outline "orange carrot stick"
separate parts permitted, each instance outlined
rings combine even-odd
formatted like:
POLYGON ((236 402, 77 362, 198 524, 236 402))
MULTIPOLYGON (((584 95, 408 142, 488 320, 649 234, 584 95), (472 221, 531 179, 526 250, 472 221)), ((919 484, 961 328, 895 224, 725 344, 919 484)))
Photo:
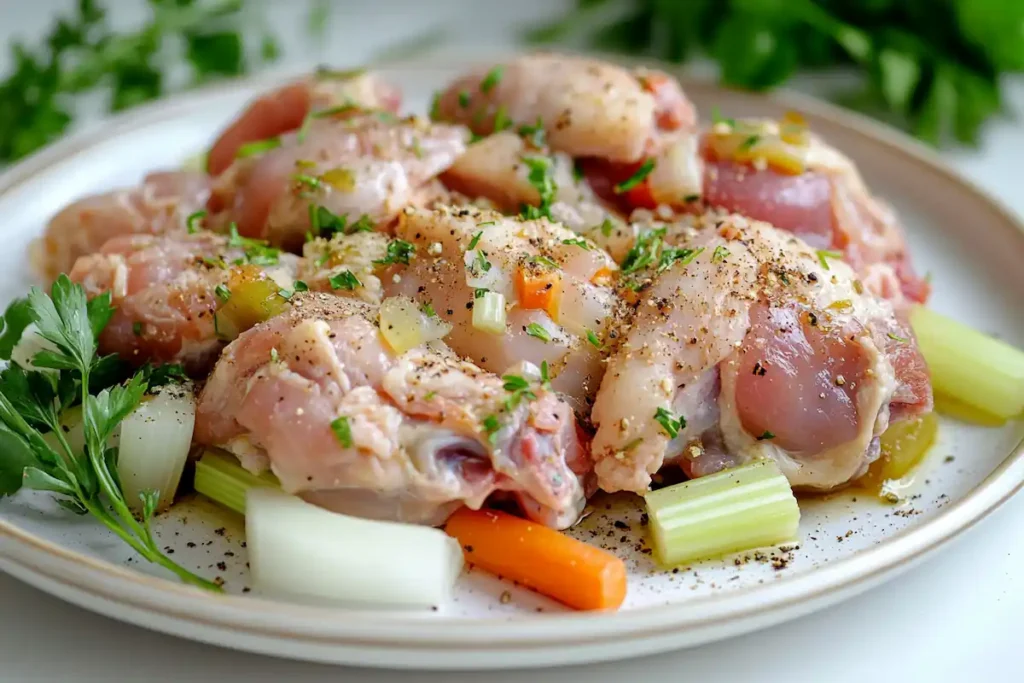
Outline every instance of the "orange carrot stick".
POLYGON ((448 519, 444 530, 459 541, 467 561, 488 571, 510 579, 577 609, 585 610, 618 609, 625 598, 627 583, 625 564, 620 559, 610 553, 577 540, 542 525, 501 512, 462 508, 448 519))

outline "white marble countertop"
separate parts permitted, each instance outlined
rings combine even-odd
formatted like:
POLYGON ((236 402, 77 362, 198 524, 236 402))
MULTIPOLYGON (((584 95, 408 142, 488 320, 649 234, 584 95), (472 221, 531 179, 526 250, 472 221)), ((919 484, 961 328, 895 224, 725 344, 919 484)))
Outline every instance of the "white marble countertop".
MULTIPOLYGON (((651 683, 686 680, 707 683, 742 681, 831 682, 886 680, 942 682, 981 680, 991 683, 1020 680, 1024 655, 1018 634, 1024 621, 1024 497, 1019 496, 930 561, 882 587, 829 610, 766 631, 700 648, 624 662, 552 670, 496 673, 416 673, 349 669, 284 661, 219 649, 158 634, 90 614, 0 574, 0 679, 4 681, 215 681, 222 683, 264 681, 355 681, 375 683, 490 681, 494 683, 533 681, 560 683, 638 679, 651 683)), ((450 26, 465 44, 494 47, 513 44, 509 25, 556 12, 562 1, 524 0, 518 2, 386 0, 336 11, 328 45, 311 54, 303 39, 303 17, 293 9, 304 3, 266 0, 290 58, 357 64, 380 47, 440 26, 450 26)), ((1024 127, 1009 120, 992 123, 979 150, 958 150, 944 154, 951 164, 1024 216, 1024 194, 1020 187, 1020 159, 1024 149, 1024 127)), ((69 0, 0 3, 0 46, 15 34, 34 35, 48 24, 54 10, 72 4, 69 0)), ((134 0, 114 0, 119 20, 130 21, 139 4, 134 0)), ((1024 83, 1010 83, 1009 107, 1024 111, 1024 83)), ((5 55, 0 56, 0 74, 6 68, 5 55)))

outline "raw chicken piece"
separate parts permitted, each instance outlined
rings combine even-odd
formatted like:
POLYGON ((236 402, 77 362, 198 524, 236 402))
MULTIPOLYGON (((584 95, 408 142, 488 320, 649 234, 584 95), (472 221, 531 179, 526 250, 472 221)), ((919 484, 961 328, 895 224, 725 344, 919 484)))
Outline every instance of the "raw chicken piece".
POLYGON ((262 154, 237 160, 232 167, 217 178, 209 208, 218 213, 214 223, 222 228, 230 222, 236 223, 241 234, 269 240, 273 245, 298 252, 310 227, 310 205, 321 205, 352 223, 362 220, 380 228, 388 227, 402 207, 430 202, 438 190, 431 180, 447 168, 464 149, 468 133, 461 127, 430 123, 414 117, 403 119, 364 115, 339 120, 328 117, 313 121, 304 132, 282 135, 281 145, 262 154))
POLYGON ((582 480, 590 468, 584 444, 579 439, 572 410, 538 382, 529 380, 529 395, 506 390, 501 379, 457 358, 439 342, 395 355, 382 339, 374 306, 313 292, 295 296, 286 312, 254 328, 229 345, 199 399, 195 436, 198 443, 223 447, 238 454, 244 466, 256 472, 269 467, 280 480, 283 488, 323 507, 349 514, 437 525, 462 504, 478 509, 494 492, 508 492, 518 499, 527 516, 557 529, 576 522, 585 502, 582 480))
POLYGON ((157 172, 148 175, 139 187, 121 189, 80 199, 66 207, 51 220, 43 237, 34 242, 32 248, 32 262, 48 280, 55 279, 60 273, 69 271, 80 256, 96 252, 110 239, 118 236, 144 233, 159 234, 184 230, 187 218, 206 204, 210 189, 210 179, 204 174, 192 172, 157 172))
POLYGON ((648 253, 653 267, 644 273, 622 266, 637 302, 635 316, 609 363, 591 418, 598 427, 592 448, 599 485, 606 490, 644 491, 664 462, 678 461, 691 477, 760 457, 774 458, 795 487, 830 490, 862 474, 879 453, 879 437, 891 420, 927 411, 932 405, 927 369, 908 325, 894 314, 891 304, 868 294, 847 265, 768 225, 735 216, 708 216, 699 231, 677 230, 675 247, 664 246, 658 234, 645 235, 631 263, 642 261, 648 253))
POLYGON ((525 220, 470 208, 443 207, 432 212, 409 209, 402 213, 395 236, 416 246, 416 253, 408 265, 394 265, 392 277, 383 276, 386 295, 405 295, 431 305, 440 317, 454 326, 445 340, 454 351, 499 374, 523 359, 539 366, 547 362, 553 387, 571 400, 575 408, 584 412, 599 385, 604 369, 603 348, 619 303, 609 284, 616 267, 608 255, 571 231, 546 220, 525 220), (498 335, 473 326, 473 309, 479 289, 497 292, 505 297, 507 313, 506 333, 498 335))
POLYGON ((696 113, 675 79, 661 72, 642 68, 631 69, 594 59, 554 54, 534 54, 521 56, 503 64, 479 68, 459 79, 438 97, 433 114, 435 118, 467 124, 478 134, 487 135, 508 125, 525 126, 542 125, 552 148, 575 157, 595 157, 626 163, 638 161, 647 154, 656 153, 676 131, 693 128, 696 113))
POLYGON ((364 71, 342 71, 320 70, 313 74, 255 99, 246 109, 218 138, 209 150, 207 166, 211 175, 219 175, 233 163, 239 150, 244 144, 274 137, 298 129, 309 113, 347 105, 358 108, 396 112, 400 106, 401 94, 397 87, 382 81, 378 75, 364 71))
POLYGON ((268 313, 283 306, 282 285, 269 277, 268 272, 281 271, 280 279, 289 285, 298 259, 292 255, 260 250, 261 258, 247 259, 247 253, 252 254, 252 246, 233 246, 226 236, 203 232, 168 236, 126 235, 110 240, 99 252, 79 258, 70 274, 72 280, 81 283, 90 297, 109 291, 116 311, 99 339, 100 353, 116 353, 136 366, 149 362, 181 362, 192 375, 200 375, 209 370, 228 338, 218 327, 218 308, 232 302, 235 314, 246 298, 261 297, 253 305, 266 307, 268 313), (255 259, 266 265, 232 264, 255 259))
POLYGON ((372 304, 380 304, 383 297, 383 289, 378 273, 383 267, 373 262, 385 260, 389 237, 381 233, 361 231, 346 235, 340 232, 329 239, 320 237, 307 242, 303 247, 303 258, 299 266, 297 278, 306 284, 310 290, 332 293, 341 293, 372 304))
POLYGON ((664 153, 645 180, 627 192, 617 194, 613 188, 637 172, 639 164, 625 165, 590 160, 582 167, 596 194, 626 210, 667 204, 685 212, 711 207, 765 221, 797 235, 814 248, 839 250, 871 291, 900 305, 906 301, 925 302, 929 293, 929 284, 913 272, 903 233, 891 208, 870 193, 851 160, 809 132, 801 119, 792 115, 780 123, 769 120, 742 120, 716 123, 699 145, 687 143, 664 153), (690 185, 688 192, 666 193, 658 187, 664 181, 670 186, 690 185))

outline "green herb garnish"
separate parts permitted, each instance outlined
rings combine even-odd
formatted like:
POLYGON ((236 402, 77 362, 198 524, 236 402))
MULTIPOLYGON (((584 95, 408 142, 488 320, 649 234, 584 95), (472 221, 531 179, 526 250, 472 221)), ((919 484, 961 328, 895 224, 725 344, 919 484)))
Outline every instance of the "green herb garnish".
POLYGON ((350 270, 344 270, 328 278, 330 286, 335 290, 341 289, 351 291, 363 285, 360 281, 350 270))
POLYGON ((662 427, 668 436, 672 439, 676 438, 680 430, 685 429, 686 425, 686 420, 682 415, 676 416, 671 412, 663 407, 659 407, 656 412, 654 418, 662 427))
POLYGON ((552 340, 550 333, 543 327, 539 324, 534 322, 527 325, 525 329, 526 332, 529 336, 537 338, 546 343, 552 340))
POLYGON ((831 270, 827 259, 832 258, 841 259, 843 255, 842 252, 833 250, 817 250, 816 253, 818 261, 825 271, 831 270))
POLYGON ((337 418, 330 423, 331 428, 335 436, 341 445, 346 448, 351 448, 353 445, 353 439, 348 417, 342 416, 337 418))
POLYGON ((492 68, 484 77, 480 84, 480 89, 484 94, 488 93, 500 82, 503 75, 503 66, 499 65, 492 68))
POLYGON ((394 239, 388 243, 385 258, 373 261, 374 264, 381 265, 388 265, 398 263, 408 265, 415 254, 417 248, 412 243, 399 239, 394 239))
POLYGON ((209 213, 205 210, 199 210, 189 215, 186 220, 186 226, 188 234, 195 234, 199 232, 201 228, 200 223, 209 213))
POLYGON ((37 353, 31 364, 48 371, 30 370, 14 362, 0 373, 0 443, 4 452, 0 462, 0 496, 11 495, 23 488, 53 492, 62 508, 97 518, 142 557, 176 574, 183 582, 216 591, 220 588, 171 561, 161 550, 149 526, 161 494, 157 491, 144 491, 140 495, 142 510, 138 519, 130 509, 117 474, 118 447, 109 445, 121 422, 138 406, 148 388, 152 369, 142 369, 120 384, 111 371, 121 366, 115 356, 97 357, 97 339, 113 314, 109 292, 87 302, 84 289, 62 274, 53 284, 49 295, 35 286, 15 311, 8 309, 6 325, 19 325, 19 312, 28 312, 38 334, 55 348, 37 353), (80 402, 85 445, 73 448, 66 436, 60 418, 76 403, 80 402))
POLYGON ((634 174, 624 181, 615 185, 613 189, 616 194, 620 194, 631 190, 640 185, 654 169, 656 163, 653 158, 647 158, 641 165, 634 174))
POLYGON ((586 240, 577 238, 572 239, 568 239, 562 240, 562 244, 580 247, 586 251, 590 251, 592 247, 586 240))

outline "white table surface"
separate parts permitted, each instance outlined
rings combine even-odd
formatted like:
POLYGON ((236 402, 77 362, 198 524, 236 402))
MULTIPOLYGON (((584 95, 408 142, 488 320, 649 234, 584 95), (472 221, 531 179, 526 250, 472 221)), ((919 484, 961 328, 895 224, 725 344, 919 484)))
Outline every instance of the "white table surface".
MULTIPOLYGON (((493 683, 536 681, 559 683, 627 680, 724 682, 742 681, 831 682, 888 680, 932 683, 974 680, 990 682, 1023 681, 1024 648, 1020 637, 1024 617, 1024 496, 1017 497, 924 565, 871 592, 829 610, 762 632, 696 649, 616 663, 539 671, 488 673, 425 673, 375 671, 298 663, 229 651, 178 639, 109 620, 61 602, 0 574, 0 681, 215 681, 222 683, 265 681, 354 681, 378 683, 489 681, 493 683)), ((481 46, 510 45, 509 25, 556 12, 565 1, 523 0, 502 2, 382 0, 372 3, 337 3, 328 47, 305 46, 302 13, 292 9, 304 3, 267 0, 290 59, 322 58, 338 63, 359 63, 382 46, 438 26, 449 26, 461 42, 481 46)), ((980 149, 945 153, 952 164, 1024 216, 1024 194, 1020 182, 1021 157, 1024 153, 1024 127, 1009 120, 991 124, 980 149)), ((13 34, 36 35, 59 7, 69 6, 70 0, 0 1, 0 46, 13 34)), ((136 0, 114 0, 119 20, 130 22, 138 9, 136 0)), ((1011 83, 1009 106, 1024 111, 1024 83, 1011 83)), ((5 54, 0 57, 0 74, 6 66, 5 54)))

